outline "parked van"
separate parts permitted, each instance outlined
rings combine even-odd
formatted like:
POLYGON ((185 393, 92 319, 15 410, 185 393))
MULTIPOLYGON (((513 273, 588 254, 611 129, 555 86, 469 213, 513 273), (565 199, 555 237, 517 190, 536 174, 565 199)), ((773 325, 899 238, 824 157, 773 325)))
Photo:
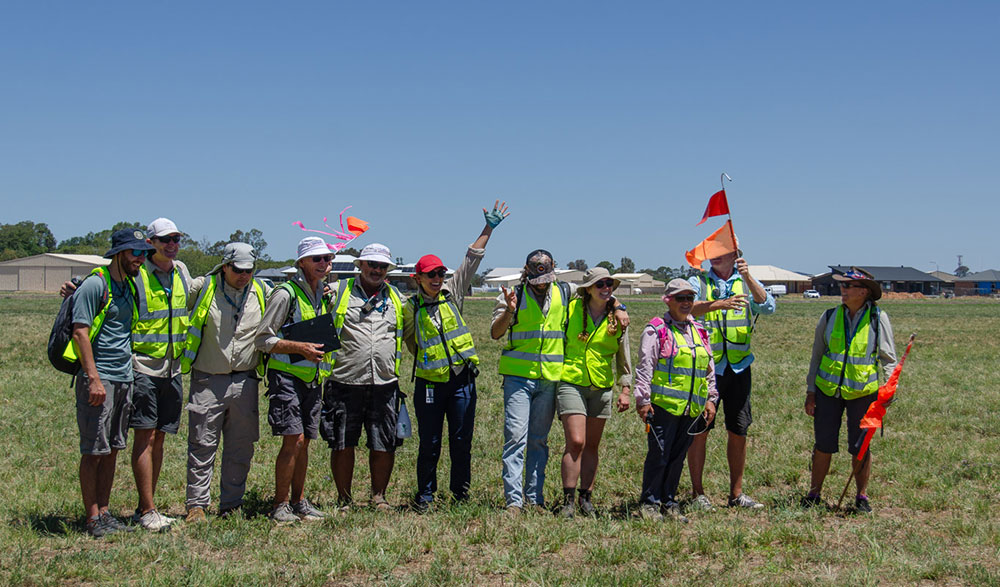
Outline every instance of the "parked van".
POLYGON ((782 295, 787 295, 787 287, 784 285, 772 285, 770 286, 765 286, 765 291, 769 292, 772 296, 776 298, 782 295))

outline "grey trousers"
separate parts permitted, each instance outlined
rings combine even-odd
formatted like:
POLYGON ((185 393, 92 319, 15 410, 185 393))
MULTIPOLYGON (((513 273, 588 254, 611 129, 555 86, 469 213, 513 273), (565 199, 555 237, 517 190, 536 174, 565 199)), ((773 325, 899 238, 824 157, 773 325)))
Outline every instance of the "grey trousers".
POLYGON ((213 375, 194 370, 191 377, 190 400, 187 406, 189 422, 186 507, 208 508, 210 500, 210 488, 216 454, 221 437, 225 438, 222 454, 220 511, 241 506, 254 449, 254 444, 259 438, 258 380, 253 377, 252 371, 213 375))

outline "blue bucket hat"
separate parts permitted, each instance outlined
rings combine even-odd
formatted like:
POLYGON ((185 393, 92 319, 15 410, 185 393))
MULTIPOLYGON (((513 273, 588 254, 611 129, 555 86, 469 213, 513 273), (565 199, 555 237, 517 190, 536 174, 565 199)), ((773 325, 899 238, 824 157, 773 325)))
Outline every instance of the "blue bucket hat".
POLYGON ((156 249, 146 241, 145 233, 138 228, 133 227, 121 229, 113 233, 111 237, 111 248, 105 253, 104 257, 109 259, 118 253, 124 250, 140 250, 151 251, 156 249))

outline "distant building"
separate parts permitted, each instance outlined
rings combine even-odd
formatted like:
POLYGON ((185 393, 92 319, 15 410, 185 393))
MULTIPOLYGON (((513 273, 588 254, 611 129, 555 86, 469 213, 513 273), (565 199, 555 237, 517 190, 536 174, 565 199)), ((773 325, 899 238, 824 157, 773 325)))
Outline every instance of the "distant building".
POLYGON ((949 292, 954 295, 956 282, 959 278, 952 274, 941 271, 931 271, 929 274, 942 280, 941 289, 942 294, 949 292))
POLYGON ((612 276, 614 278, 620 280, 621 284, 614 292, 615 296, 648 294, 661 294, 666 283, 655 279, 650 275, 646 273, 619 273, 612 276))
POLYGON ((812 287, 812 277, 796 272, 784 269, 771 265, 749 265, 749 271, 752 276, 763 283, 765 287, 780 285, 785 286, 787 294, 800 293, 812 287))
POLYGON ((994 270, 988 270, 980 272, 969 274, 963 277, 955 277, 954 291, 956 295, 994 295, 1000 293, 1000 271, 994 270))
MULTIPOLYGON (((943 281, 934 276, 911 267, 901 266, 868 266, 854 265, 872 274, 875 280, 879 282, 884 292, 910 293, 921 293, 925 295, 940 295, 943 281)), ((832 274, 843 274, 850 270, 851 266, 829 266, 832 271, 813 277, 812 281, 813 289, 817 290, 824 295, 840 295, 839 283, 832 278, 832 274)))
POLYGON ((85 276, 96 267, 107 266, 110 260, 97 255, 64 254, 54 253, 44 253, 37 255, 0 262, 0 291, 17 291, 58 292, 62 283, 69 280, 74 276, 85 276))

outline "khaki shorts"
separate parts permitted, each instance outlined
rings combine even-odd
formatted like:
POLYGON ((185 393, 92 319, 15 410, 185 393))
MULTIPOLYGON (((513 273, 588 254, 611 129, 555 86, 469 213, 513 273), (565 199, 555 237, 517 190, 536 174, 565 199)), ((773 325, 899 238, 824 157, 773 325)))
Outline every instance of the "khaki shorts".
POLYGON ((602 389, 593 389, 588 386, 580 386, 565 382, 559 382, 557 389, 557 410, 559 416, 574 414, 582 414, 588 417, 606 419, 610 417, 612 412, 612 388, 602 389))

